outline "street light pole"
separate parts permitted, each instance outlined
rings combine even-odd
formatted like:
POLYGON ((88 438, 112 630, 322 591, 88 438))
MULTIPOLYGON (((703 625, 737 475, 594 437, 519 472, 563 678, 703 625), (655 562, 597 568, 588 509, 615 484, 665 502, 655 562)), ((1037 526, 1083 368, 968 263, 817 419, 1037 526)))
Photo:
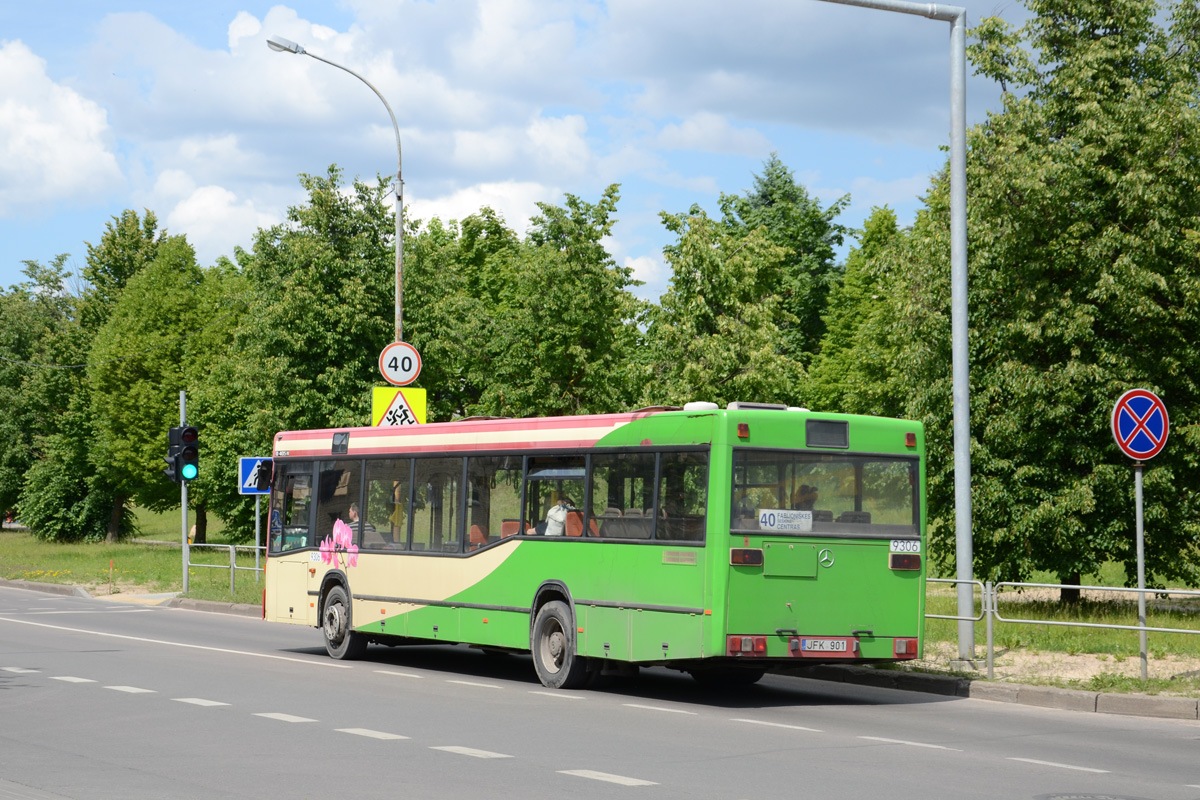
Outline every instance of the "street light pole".
POLYGON ((954 443, 956 562, 958 622, 958 652, 960 660, 971 661, 974 655, 974 623, 963 618, 974 618, 972 513, 970 458, 968 321, 967 285, 966 148, 965 144, 966 116, 966 9, 962 7, 900 0, 822 0, 828 2, 915 15, 951 23, 950 73, 951 149, 950 182, 951 210, 951 260, 952 364, 954 443))
POLYGON ((395 132, 397 151, 397 175, 395 201, 395 280, 394 333, 396 342, 403 342, 403 192, 401 140, 397 122, 391 107, 378 89, 363 76, 347 67, 314 54, 308 51, 300 45, 278 36, 272 36, 267 39, 268 47, 274 51, 305 55, 349 73, 367 85, 383 103, 389 115, 395 132))

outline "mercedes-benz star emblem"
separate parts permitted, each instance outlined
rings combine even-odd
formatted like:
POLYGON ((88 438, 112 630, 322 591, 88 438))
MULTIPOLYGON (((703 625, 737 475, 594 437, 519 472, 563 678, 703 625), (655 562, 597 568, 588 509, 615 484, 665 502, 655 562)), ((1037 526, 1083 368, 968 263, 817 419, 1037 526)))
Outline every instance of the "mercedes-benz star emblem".
POLYGON ((819 552, 818 557, 820 565, 827 568, 832 566, 835 562, 835 557, 831 550, 826 548, 819 552))

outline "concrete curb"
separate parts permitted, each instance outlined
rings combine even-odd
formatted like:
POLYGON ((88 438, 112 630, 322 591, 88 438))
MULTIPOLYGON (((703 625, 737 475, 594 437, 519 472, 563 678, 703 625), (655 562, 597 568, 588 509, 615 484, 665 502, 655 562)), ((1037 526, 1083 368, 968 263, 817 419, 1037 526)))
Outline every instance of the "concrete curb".
POLYGON ((262 610, 261 606, 250 604, 240 604, 176 597, 164 603, 166 607, 208 612, 230 614, 262 619, 262 610))
MULTIPOLYGON (((1103 693, 1044 686, 995 682, 964 677, 857 666, 822 664, 783 670, 779 673, 803 678, 954 697, 977 699, 1075 711, 1190 720, 1200 720, 1200 699, 1185 697, 1103 693)), ((258 605, 240 604, 175 597, 160 604, 167 607, 261 618, 262 610, 258 605)), ((86 598, 92 597, 82 587, 17 580, 0 579, 1 586, 86 598)))
POLYGON ((90 599, 91 595, 81 587, 72 585, 43 583, 21 580, 13 580, 0 578, 0 586, 37 591, 46 593, 90 599))
MULTIPOLYGON (((238 604, 226 602, 174 597, 170 597, 156 604, 158 606, 262 618, 262 607, 254 604, 238 604)), ((0 587, 8 587, 61 595, 95 599, 83 587, 67 585, 43 583, 21 580, 0 579, 0 587)))
POLYGON ((805 678, 892 689, 1075 711, 1190 720, 1200 720, 1200 700, 1189 697, 1104 693, 1045 686, 995 682, 964 677, 855 666, 816 665, 786 670, 781 673, 805 678))

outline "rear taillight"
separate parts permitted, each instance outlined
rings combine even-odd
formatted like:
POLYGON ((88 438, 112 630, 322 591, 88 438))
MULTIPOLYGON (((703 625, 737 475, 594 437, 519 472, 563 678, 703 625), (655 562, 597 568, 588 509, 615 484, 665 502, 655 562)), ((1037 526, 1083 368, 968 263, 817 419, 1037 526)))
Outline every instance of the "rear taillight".
POLYGON ((917 553, 889 553, 889 568, 893 570, 919 570, 921 567, 921 556, 917 553))
POLYGON ((730 564, 744 566, 762 566, 764 557, 761 549, 736 548, 730 550, 730 564))
POLYGON ((915 638, 898 638, 894 640, 894 655, 898 658, 916 658, 918 650, 918 640, 915 638))
POLYGON ((732 635, 727 637, 727 654, 733 656, 767 656, 767 636, 744 636, 732 635))

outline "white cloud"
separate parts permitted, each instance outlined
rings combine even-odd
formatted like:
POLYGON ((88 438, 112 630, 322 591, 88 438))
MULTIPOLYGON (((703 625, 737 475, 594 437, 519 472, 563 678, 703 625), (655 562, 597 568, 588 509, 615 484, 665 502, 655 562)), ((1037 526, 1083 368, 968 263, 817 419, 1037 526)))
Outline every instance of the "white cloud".
POLYGON ((240 40, 256 36, 262 31, 262 25, 257 18, 245 11, 240 11, 228 27, 228 42, 230 50, 234 49, 240 40))
POLYGON ((680 124, 670 124, 665 126, 656 138, 658 146, 666 149, 691 150, 715 153, 730 153, 742 155, 759 156, 771 150, 771 143, 762 133, 751 128, 735 128, 724 115, 711 112, 700 112, 690 116, 680 124))
POLYGON ((659 287, 665 283, 667 275, 665 266, 660 259, 652 256, 641 256, 637 257, 625 257, 624 266, 632 269, 634 278, 643 282, 649 287, 659 287))
POLYGON ((116 157, 110 147, 111 134, 105 109, 72 89, 54 82, 46 73, 46 63, 20 41, 0 43, 0 215, 7 215, 16 210, 27 210, 51 203, 83 203, 101 198, 124 182, 116 157))
POLYGON ((483 183, 460 189, 446 196, 429 199, 418 198, 406 198, 405 217, 428 220, 435 216, 445 221, 462 219, 477 212, 484 206, 492 208, 505 220, 509 227, 522 234, 527 229, 529 218, 539 213, 536 202, 551 202, 562 193, 558 189, 534 182, 507 181, 499 183, 483 183))
POLYGON ((155 185, 155 194, 160 202, 172 206, 166 216, 166 227, 172 234, 185 234, 196 251, 199 264, 210 264, 220 255, 232 255, 235 246, 249 247, 256 230, 261 227, 268 227, 281 221, 277 215, 259 210, 252 199, 241 199, 233 192, 223 187, 214 185, 196 186, 190 176, 179 170, 167 170, 160 175, 155 185))
POLYGON ((930 187, 931 179, 930 174, 919 174, 887 181, 880 180, 872 177, 862 176, 855 178, 852 183, 851 194, 854 206, 866 209, 871 207, 887 205, 894 209, 912 205, 917 198, 927 192, 930 187))
POLYGON ((540 170, 549 170, 559 174, 577 175, 585 172, 590 165, 591 159, 590 149, 585 139, 587 125, 583 117, 578 115, 569 115, 562 118, 551 118, 539 117, 533 120, 527 130, 530 148, 540 170))

